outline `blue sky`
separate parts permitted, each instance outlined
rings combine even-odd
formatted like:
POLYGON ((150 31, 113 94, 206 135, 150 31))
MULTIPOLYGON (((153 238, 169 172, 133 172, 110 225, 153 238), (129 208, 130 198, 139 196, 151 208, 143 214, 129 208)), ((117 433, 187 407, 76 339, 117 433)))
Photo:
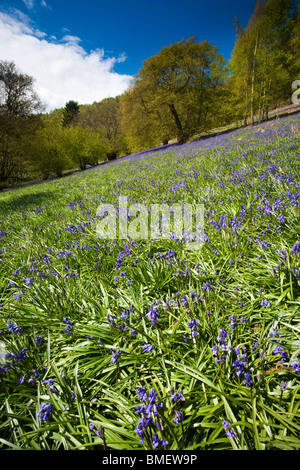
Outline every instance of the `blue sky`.
POLYGON ((35 77, 37 91, 50 108, 62 106, 69 99, 75 99, 82 104, 100 100, 107 96, 115 96, 122 93, 128 86, 132 76, 136 74, 148 57, 157 54, 162 47, 194 35, 200 43, 204 39, 219 47, 219 51, 228 60, 235 42, 235 32, 233 20, 236 16, 245 27, 255 6, 256 0, 206 1, 184 0, 153 0, 146 2, 134 0, 59 0, 0 0, 0 60, 13 60, 22 71, 35 77))

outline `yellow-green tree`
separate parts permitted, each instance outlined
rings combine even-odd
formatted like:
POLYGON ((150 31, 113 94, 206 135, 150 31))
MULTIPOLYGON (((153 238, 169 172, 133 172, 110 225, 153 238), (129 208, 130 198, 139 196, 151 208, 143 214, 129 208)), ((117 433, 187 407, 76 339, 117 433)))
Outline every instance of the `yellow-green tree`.
POLYGON ((43 126, 38 130, 33 138, 28 135, 23 144, 30 163, 31 170, 39 177, 45 179, 53 175, 62 176, 64 171, 73 167, 74 165, 66 150, 64 130, 62 128, 59 119, 47 116, 43 116, 43 126))
POLYGON ((219 103, 221 86, 226 81, 226 63, 222 55, 218 53, 217 48, 204 41, 200 44, 194 37, 165 47, 156 55, 143 62, 143 67, 134 79, 131 89, 121 97, 121 104, 122 122, 127 122, 125 126, 133 141, 139 133, 140 140, 144 134, 146 142, 158 143, 176 137, 179 143, 185 142, 195 133, 212 126, 214 122, 215 110, 219 103))
POLYGON ((89 127, 83 127, 79 125, 73 127, 73 126, 63 129, 63 146, 65 155, 77 166, 81 169, 85 169, 87 165, 95 165, 102 161, 106 160, 107 158, 108 147, 105 145, 103 137, 100 132, 96 131, 89 127))
POLYGON ((296 9, 296 2, 292 0, 257 0, 255 8, 245 29, 238 26, 237 31, 237 36, 231 59, 229 63, 230 79, 235 100, 237 114, 239 118, 243 118, 246 125, 248 117, 253 124, 256 116, 260 119, 267 118, 270 107, 275 107, 283 102, 288 100, 291 94, 292 72, 295 68, 297 57, 292 51, 299 49, 299 33, 296 33, 297 18, 296 9))

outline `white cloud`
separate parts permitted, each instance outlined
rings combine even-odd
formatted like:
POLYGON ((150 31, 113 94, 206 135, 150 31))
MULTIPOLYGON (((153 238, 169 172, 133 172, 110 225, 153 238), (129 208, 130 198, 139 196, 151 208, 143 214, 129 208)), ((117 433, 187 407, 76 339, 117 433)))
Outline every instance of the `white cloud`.
MULTIPOLYGON (((46 105, 48 110, 64 106, 67 101, 74 100, 82 104, 89 104, 111 96, 117 96, 127 89, 132 77, 128 75, 122 75, 114 72, 114 65, 126 59, 125 53, 116 58, 115 57, 105 58, 105 53, 103 49, 98 49, 88 52, 79 45, 81 39, 76 36, 66 35, 58 42, 53 36, 46 40, 47 34, 36 29, 26 19, 0 12, 0 60, 13 61, 22 72, 32 76, 35 80, 35 89, 42 100, 46 105)), ((28 4, 32 2, 26 0, 28 4)))
POLYGON ((26 6, 28 9, 32 9, 34 6, 34 0, 23 0, 23 2, 26 6))
POLYGON ((52 8, 48 6, 45 0, 38 1, 34 0, 23 0, 23 2, 29 10, 31 10, 36 7, 41 6, 45 8, 51 9, 52 8))

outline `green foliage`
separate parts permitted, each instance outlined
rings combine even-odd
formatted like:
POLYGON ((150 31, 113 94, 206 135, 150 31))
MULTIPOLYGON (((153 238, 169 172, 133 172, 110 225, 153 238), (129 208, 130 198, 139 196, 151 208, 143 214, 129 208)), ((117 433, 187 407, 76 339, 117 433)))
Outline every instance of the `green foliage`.
POLYGON ((5 185, 8 181, 12 182, 20 177, 25 170, 26 166, 26 156, 24 152, 23 140, 28 135, 34 136, 35 132, 40 126, 40 121, 39 116, 32 114, 41 109, 41 104, 33 88, 33 78, 20 72, 13 62, 0 61, 0 80, 4 85, 1 89, 0 122, 0 183, 5 185))
POLYGON ((233 100, 236 119, 244 119, 244 124, 250 117, 250 122, 254 124, 254 114, 258 115, 260 119, 267 118, 271 107, 275 107, 290 100, 291 92, 291 85, 294 80, 294 76, 297 60, 297 54, 293 53, 299 45, 295 28, 296 21, 295 16, 295 2, 291 0, 270 0, 266 2, 262 0, 258 0, 254 11, 244 31, 237 22, 237 38, 232 54, 232 58, 229 63, 230 73, 230 81, 233 94, 233 100))
POLYGON ((95 165, 106 159, 108 148, 106 144, 105 146, 104 140, 100 132, 94 131, 90 128, 84 128, 80 126, 73 126, 63 130, 63 142, 65 154, 68 155, 69 159, 75 163, 81 169, 85 169, 87 164, 91 165, 95 165))
POLYGON ((2 194, 0 209, 1 251, 0 274, 1 295, 0 300, 0 449, 5 450, 152 450, 158 440, 158 450, 296 450, 300 449, 299 378, 300 283, 299 204, 299 117, 293 117, 210 140, 196 142, 134 157, 57 180, 2 194), (120 193, 129 196, 129 204, 143 202, 148 208, 154 203, 203 203, 205 208, 205 242, 201 250, 188 250, 184 240, 169 239, 147 240, 101 240, 96 236, 97 210, 102 202, 117 205, 120 193), (141 420, 148 412, 153 422, 143 428, 141 420), (158 408, 148 406, 150 392, 158 408), (142 349, 147 343, 153 346, 152 351, 142 349))
POLYGON ((215 123, 213 118, 215 109, 221 95, 221 88, 217 88, 224 83, 226 76, 225 62, 222 56, 217 53, 217 48, 204 41, 200 45, 194 37, 163 48, 156 56, 150 58, 143 63, 143 67, 136 76, 131 89, 121 99, 123 122, 129 121, 125 129, 134 137, 138 135, 142 136, 146 142, 165 141, 176 136, 179 143, 186 142, 195 132, 215 123))
POLYGON ((61 126, 59 121, 52 119, 44 118, 42 128, 38 130, 34 138, 28 138, 25 146, 27 157, 31 163, 33 172, 38 176, 45 179, 55 174, 59 177, 63 175, 64 170, 71 168, 74 163, 68 154, 66 147, 65 137, 65 133, 61 126))
POLYGON ((117 157, 128 153, 128 148, 126 144, 126 140, 122 127, 121 129, 120 114, 120 97, 118 97, 104 99, 100 102, 95 102, 91 105, 85 105, 80 107, 80 116, 78 124, 84 127, 91 128, 93 131, 101 134, 103 141, 107 148, 107 156, 109 160, 109 155, 115 154, 117 157))

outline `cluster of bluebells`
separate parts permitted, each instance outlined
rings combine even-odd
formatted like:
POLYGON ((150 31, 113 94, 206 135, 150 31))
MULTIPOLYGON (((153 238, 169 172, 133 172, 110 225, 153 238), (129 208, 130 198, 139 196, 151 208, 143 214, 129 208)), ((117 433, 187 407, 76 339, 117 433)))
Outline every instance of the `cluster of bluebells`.
POLYGON ((4 355, 4 359, 7 360, 0 368, 0 372, 1 374, 5 374, 8 370, 13 369, 16 365, 16 363, 20 362, 24 363, 26 359, 26 355, 28 350, 28 348, 23 348, 23 349, 16 353, 8 353, 4 355))
MULTIPOLYGON (((175 392, 175 390, 173 386, 171 389, 171 399, 175 404, 175 405, 177 409, 177 403, 180 402, 185 401, 185 397, 183 396, 183 392, 181 388, 179 391, 180 392, 175 392)), ((183 419, 183 415, 182 411, 176 409, 175 411, 175 417, 173 421, 177 424, 182 423, 183 419)))
POLYGON ((73 328, 73 323, 69 318, 68 320, 65 316, 64 318, 63 316, 62 321, 68 325, 63 331, 68 335, 72 332, 73 328))
POLYGON ((236 434, 234 433, 233 429, 229 429, 228 431, 228 429, 230 426, 230 424, 224 419, 222 423, 223 427, 226 431, 226 435, 229 439, 230 437, 232 438, 236 438, 236 434))
POLYGON ((17 322, 10 322, 7 324, 7 328, 13 333, 16 333, 20 335, 22 335, 23 331, 16 323, 17 322))
POLYGON ((298 254, 300 254, 300 241, 297 241, 292 248, 292 253, 293 255, 298 254))
POLYGON ((272 339, 271 342, 276 344, 276 345, 272 352, 275 355, 280 355, 281 357, 281 362, 285 362, 288 360, 288 356, 286 351, 284 349, 280 344, 280 334, 279 330, 276 330, 272 329, 269 335, 272 339))
MULTIPOLYGON (((272 339, 271 342, 276 344, 274 345, 276 345, 272 352, 272 354, 277 355, 279 355, 281 358, 280 362, 285 363, 289 362, 288 361, 288 354, 285 350, 280 344, 280 334, 279 330, 276 330, 272 329, 269 335, 272 339)), ((296 361, 291 361, 290 365, 294 370, 295 374, 300 374, 300 363, 294 362, 296 361)))
POLYGON ((118 347, 116 351, 111 350, 112 356, 111 361, 111 365, 112 365, 117 362, 121 353, 120 349, 118 347))
POLYGON ((231 346, 227 344, 227 339, 230 338, 230 333, 226 331, 226 330, 223 326, 223 328, 219 330, 219 334, 217 338, 218 344, 214 345, 211 349, 216 359, 215 360, 216 363, 220 363, 225 362, 227 356, 227 352, 231 351, 231 346))
POLYGON ((150 353, 154 350, 154 346, 151 344, 144 344, 142 347, 142 348, 144 352, 148 352, 150 353))
POLYGON ((146 316, 150 321, 151 319, 151 324, 154 325, 157 323, 159 317, 160 319, 161 315, 157 312, 158 306, 155 306, 153 302, 150 307, 150 311, 146 314, 146 316))
POLYGON ((130 328, 129 327, 130 314, 134 313, 134 309, 135 308, 131 307, 128 309, 123 310, 121 314, 118 317, 117 314, 107 314, 106 318, 108 322, 112 327, 117 329, 120 331, 125 331, 129 328, 129 332, 133 337, 136 333, 136 331, 132 328, 130 328))
POLYGON ((197 330, 197 326, 199 323, 199 321, 194 318, 193 318, 189 321, 188 326, 188 327, 191 331, 191 332, 192 337, 196 337, 200 334, 199 333, 197 330))
POLYGON ((160 445, 164 447, 168 445, 168 441, 164 439, 159 439, 158 433, 156 432, 155 425, 162 433, 163 429, 163 425, 159 417, 159 409, 163 408, 163 403, 157 401, 158 394, 153 387, 147 394, 145 386, 138 388, 137 393, 140 399, 143 403, 135 408, 137 413, 140 417, 140 418, 135 429, 136 434, 140 437, 140 443, 144 443, 145 436, 147 437, 147 441, 150 442, 151 437, 153 449, 156 449, 160 445))
POLYGON ((53 409, 53 405, 47 402, 45 403, 43 403, 37 413, 37 416, 40 421, 43 422, 49 421, 51 417, 53 409))

